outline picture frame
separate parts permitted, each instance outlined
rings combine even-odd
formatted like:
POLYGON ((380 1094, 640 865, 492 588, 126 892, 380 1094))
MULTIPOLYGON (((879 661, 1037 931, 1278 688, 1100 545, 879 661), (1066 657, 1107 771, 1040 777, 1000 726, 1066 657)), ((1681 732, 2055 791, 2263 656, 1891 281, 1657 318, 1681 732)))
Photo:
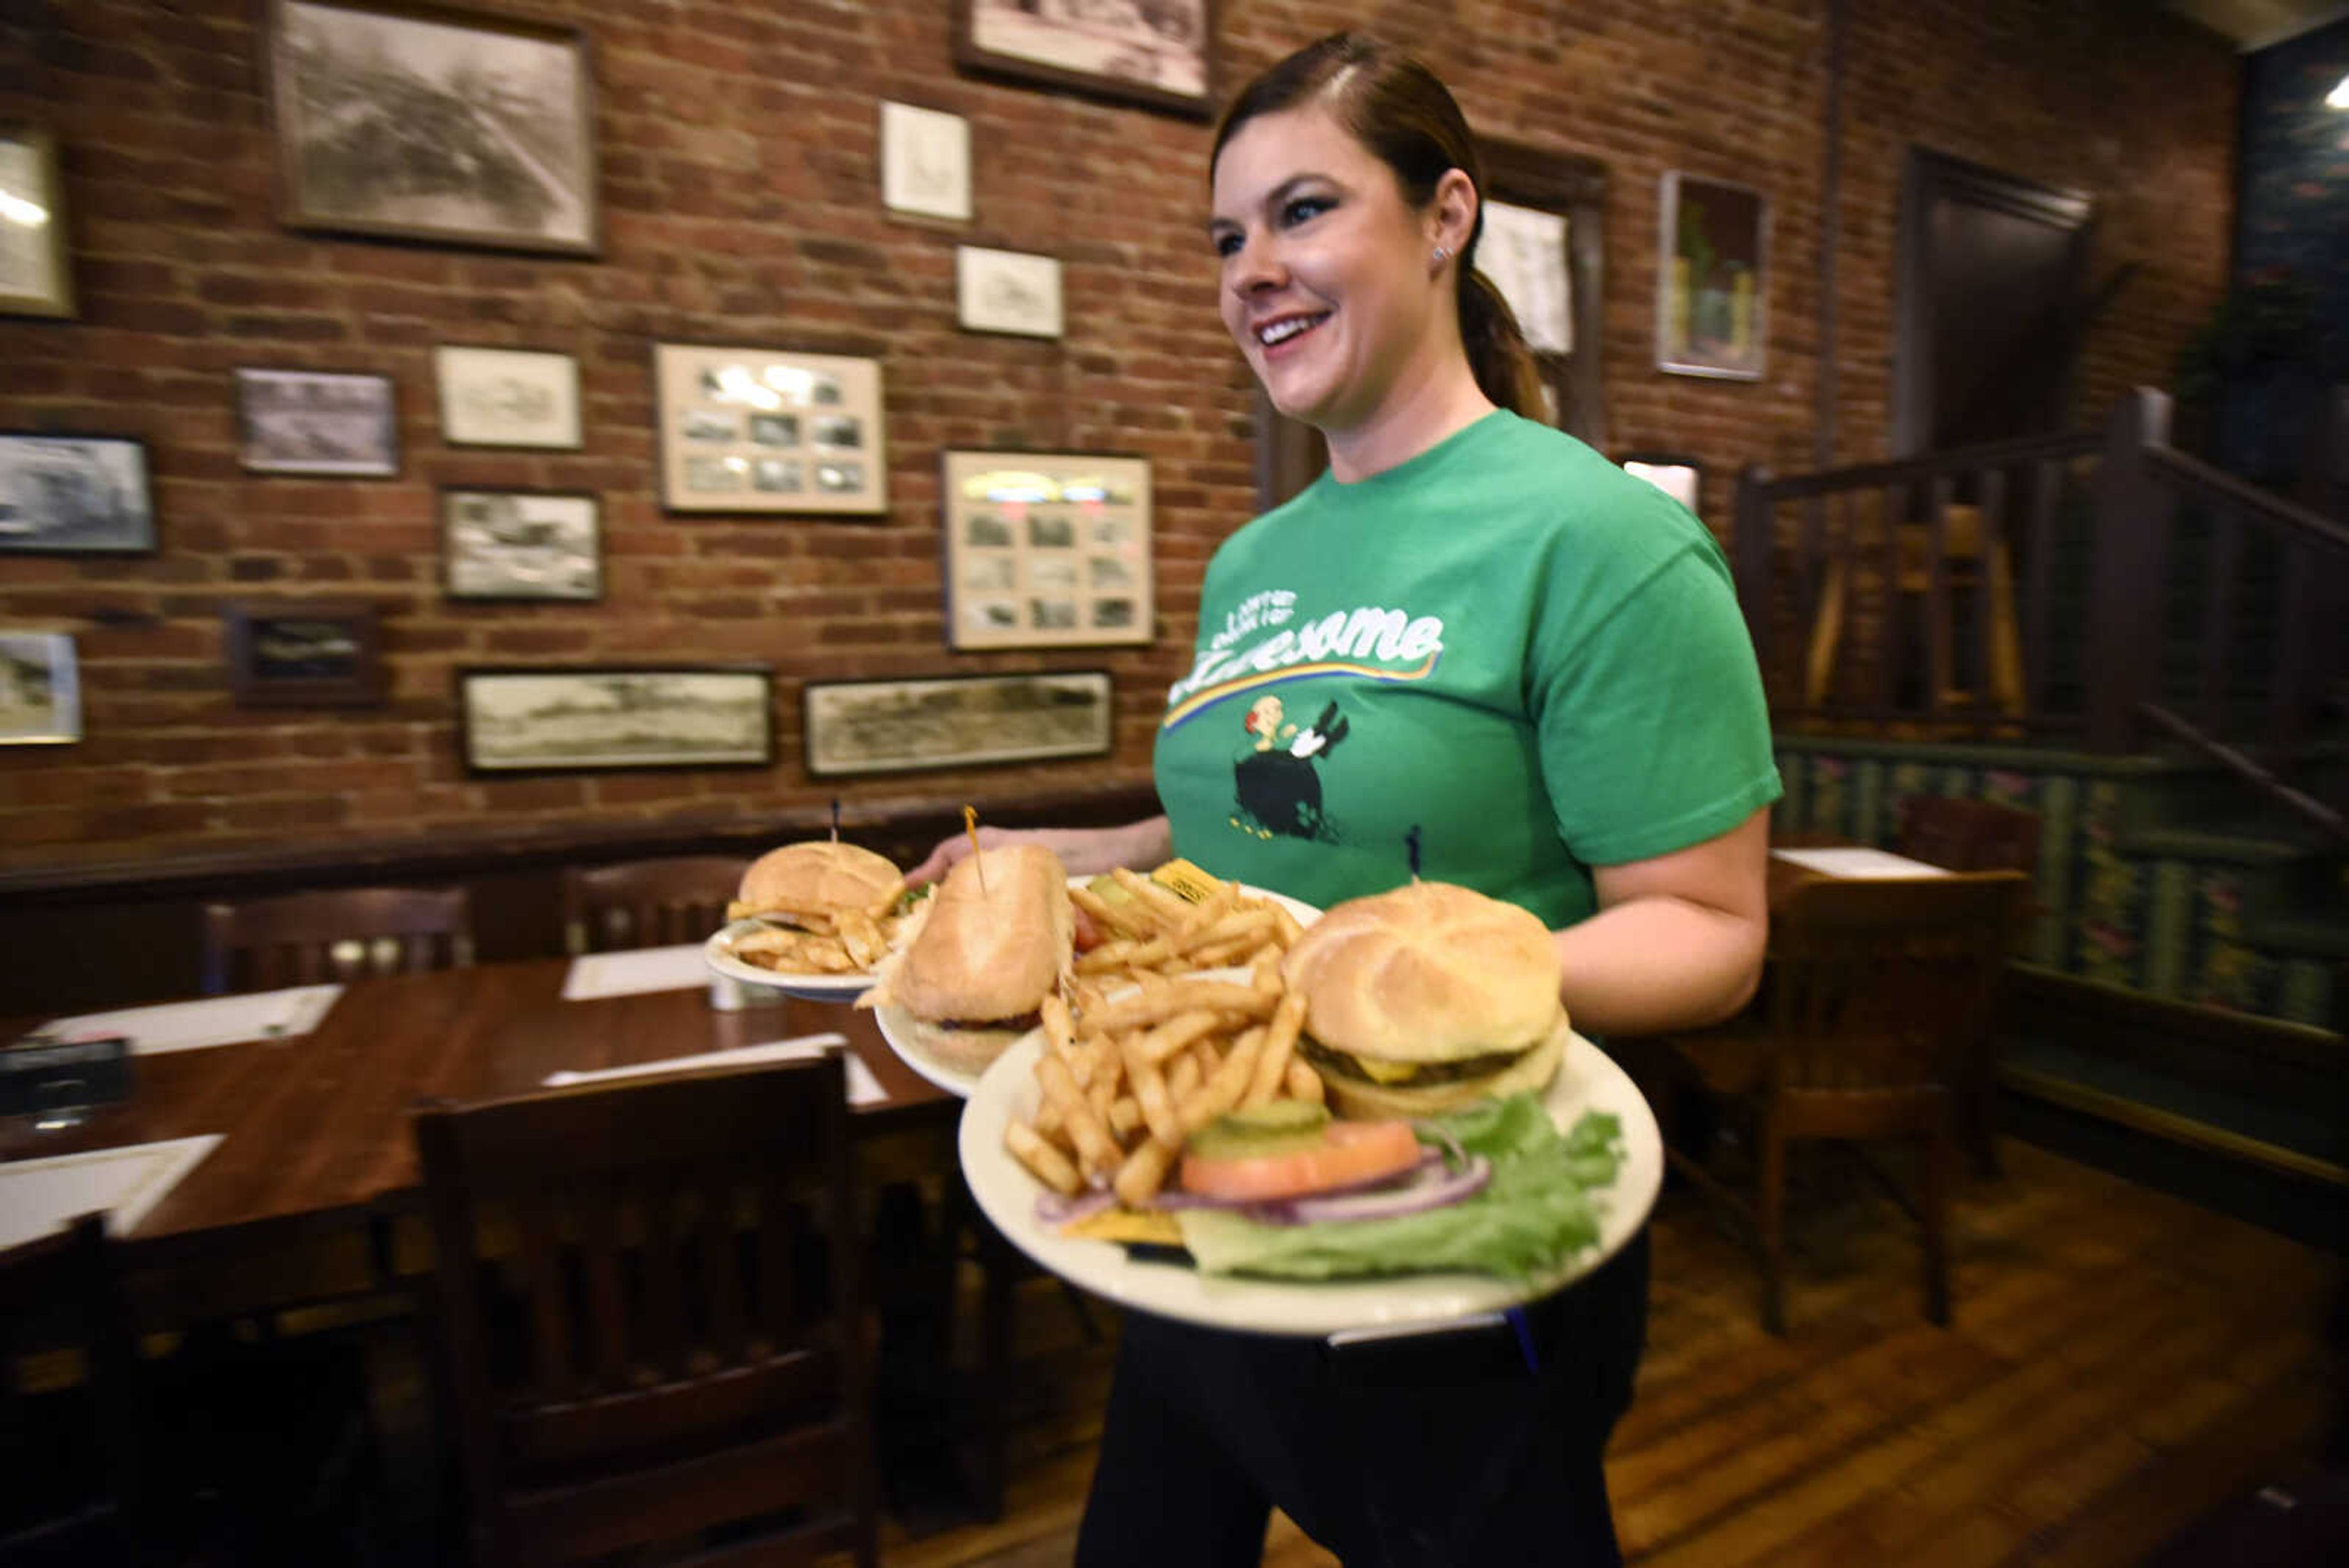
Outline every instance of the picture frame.
POLYGON ((439 345, 433 349, 443 441, 450 446, 577 451, 584 445, 578 366, 572 355, 556 351, 461 345, 439 345))
POLYGON ((460 754, 469 775, 484 776, 670 769, 764 768, 775 762, 772 670, 764 665, 704 666, 645 665, 558 668, 468 668, 456 675, 460 754))
POLYGON ((135 438, 108 435, 0 431, 0 554, 98 556, 150 555, 156 548, 156 518, 145 443, 135 438))
POLYGON ((662 504, 668 513, 883 515, 887 508, 887 462, 881 364, 876 360, 759 348, 660 344, 655 349, 655 376, 660 439, 662 504))
POLYGON ((596 602, 603 597, 600 500, 589 493, 449 486, 440 494, 445 592, 451 600, 596 602))
POLYGON ((1087 670, 805 683, 802 689, 802 743, 806 771, 815 779, 977 766, 1013 764, 1108 755, 1114 742, 1113 683, 1107 670, 1087 670))
POLYGON ((880 106, 881 166, 885 206, 893 213, 966 223, 973 217, 969 125, 964 117, 885 99, 880 106))
POLYGON ((383 702, 380 632, 377 607, 368 602, 345 599, 239 601, 222 606, 222 614, 229 682, 236 707, 246 709, 375 707, 383 702))
POLYGON ((62 633, 0 629, 0 745, 62 744, 80 742, 83 737, 77 650, 74 637, 62 633))
POLYGON ((593 43, 580 27, 397 0, 266 0, 268 101, 276 151, 281 220, 291 228, 545 254, 594 256, 602 249, 602 212, 597 190, 593 43))
POLYGON ((948 450, 942 454, 944 617, 949 647, 957 650, 1145 645, 1155 638, 1152 474, 1148 459, 1130 454, 948 450))
POLYGON ((1158 0, 1075 18, 1065 6, 1048 16, 1030 0, 954 0, 955 55, 957 65, 968 71, 1069 89, 1102 99, 1202 119, 1209 118, 1217 96, 1216 0, 1158 0))
POLYGON ((964 330, 1058 339, 1063 336, 1062 267, 1057 257, 965 245, 957 249, 957 320, 964 330))
POLYGON ((66 224, 66 205, 54 133, 42 126, 0 119, 0 315, 70 318, 78 314, 66 224))
POLYGON ((241 465, 248 472, 351 477, 393 477, 400 471, 396 385, 388 375, 242 368, 233 372, 237 389, 241 465))
POLYGON ((1760 380, 1766 364, 1769 203, 1764 194, 1752 187, 1668 171, 1661 176, 1656 336, 1657 367, 1665 372, 1724 379, 1760 380))

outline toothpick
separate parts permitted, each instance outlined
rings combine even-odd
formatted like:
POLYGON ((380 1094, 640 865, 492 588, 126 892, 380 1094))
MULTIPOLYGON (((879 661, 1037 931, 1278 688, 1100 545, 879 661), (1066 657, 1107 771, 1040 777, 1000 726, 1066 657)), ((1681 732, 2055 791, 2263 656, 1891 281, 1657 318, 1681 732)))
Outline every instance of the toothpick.
POLYGON ((966 831, 971 844, 973 862, 984 894, 987 889, 978 838, 976 809, 967 804, 962 809, 966 826, 966 831))
POLYGON ((840 834, 840 800, 834 796, 830 802, 831 815, 831 841, 837 844, 840 834))
POLYGON ((1420 825, 1413 825, 1406 835, 1406 839, 1409 865, 1413 881, 1416 883, 1420 881, 1422 867, 1421 836, 1422 830, 1420 825))

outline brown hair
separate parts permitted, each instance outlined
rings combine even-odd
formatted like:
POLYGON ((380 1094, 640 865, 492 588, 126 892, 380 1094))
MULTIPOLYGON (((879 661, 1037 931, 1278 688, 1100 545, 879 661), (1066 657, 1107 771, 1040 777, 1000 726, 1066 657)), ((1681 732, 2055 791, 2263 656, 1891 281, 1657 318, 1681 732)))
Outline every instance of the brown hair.
POLYGON ((1496 405, 1538 420, 1542 403, 1539 373, 1516 318, 1495 286, 1473 265, 1484 223, 1484 182, 1474 140, 1456 101, 1436 76, 1420 60, 1375 38, 1354 33, 1331 34, 1293 53, 1253 78, 1228 107, 1215 134, 1210 171, 1231 138, 1252 119, 1316 103, 1394 173, 1406 201, 1416 209, 1429 204, 1444 174, 1455 167, 1466 174, 1480 194, 1475 224, 1457 257, 1457 308, 1463 343, 1480 389, 1496 405))

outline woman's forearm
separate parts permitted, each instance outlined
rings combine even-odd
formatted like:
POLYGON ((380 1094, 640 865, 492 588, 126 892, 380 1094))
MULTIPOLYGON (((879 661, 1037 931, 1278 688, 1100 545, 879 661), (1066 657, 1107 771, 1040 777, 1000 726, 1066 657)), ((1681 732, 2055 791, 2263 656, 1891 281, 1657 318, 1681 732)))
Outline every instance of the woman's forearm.
POLYGON ((1626 900, 1553 936, 1563 971, 1561 992, 1572 1025, 1585 1033, 1634 1035, 1699 1027, 1727 1018, 1751 998, 1760 972, 1767 924, 1684 898, 1660 895, 1626 900))

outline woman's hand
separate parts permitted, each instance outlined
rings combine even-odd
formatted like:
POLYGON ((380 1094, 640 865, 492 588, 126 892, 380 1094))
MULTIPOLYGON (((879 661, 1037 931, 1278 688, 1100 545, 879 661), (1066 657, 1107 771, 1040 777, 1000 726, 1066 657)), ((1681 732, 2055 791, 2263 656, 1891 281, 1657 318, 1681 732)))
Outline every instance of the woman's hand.
MULTIPOLYGON (((1132 824, 1099 829, 1006 829, 983 826, 978 833, 979 847, 991 848, 1020 844, 1034 844, 1053 851, 1071 876, 1101 875, 1121 866, 1139 870, 1155 867, 1171 857, 1171 835, 1167 818, 1160 816, 1132 824)), ((951 867, 973 853, 969 835, 957 834, 940 841, 923 862, 905 874, 909 887, 941 879, 951 867)))

